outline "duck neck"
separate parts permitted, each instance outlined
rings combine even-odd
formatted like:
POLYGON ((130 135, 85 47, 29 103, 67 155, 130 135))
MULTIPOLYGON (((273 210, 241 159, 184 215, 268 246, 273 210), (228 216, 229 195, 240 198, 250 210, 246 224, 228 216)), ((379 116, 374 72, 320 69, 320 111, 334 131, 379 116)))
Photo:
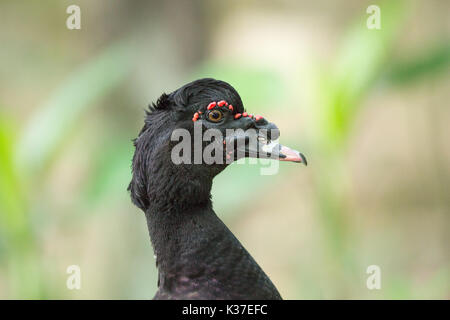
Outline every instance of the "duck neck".
POLYGON ((211 201, 209 199, 206 204, 194 206, 188 209, 166 211, 154 210, 150 210, 146 212, 148 228, 151 240, 156 257, 156 263, 159 273, 159 282, 164 286, 173 281, 177 281, 181 278, 190 279, 201 277, 207 277, 211 273, 217 273, 217 271, 210 269, 212 261, 220 261, 224 257, 226 252, 230 245, 225 239, 234 238, 231 232, 216 215, 212 209, 211 201))
POLYGON ((186 174, 175 173, 169 178, 152 179, 154 186, 149 186, 151 203, 146 212, 147 224, 153 248, 157 259, 156 263, 159 271, 168 274, 187 273, 194 263, 215 254, 215 250, 211 250, 221 238, 231 233, 213 211, 210 192, 212 184, 212 178, 198 176, 194 179, 186 174))

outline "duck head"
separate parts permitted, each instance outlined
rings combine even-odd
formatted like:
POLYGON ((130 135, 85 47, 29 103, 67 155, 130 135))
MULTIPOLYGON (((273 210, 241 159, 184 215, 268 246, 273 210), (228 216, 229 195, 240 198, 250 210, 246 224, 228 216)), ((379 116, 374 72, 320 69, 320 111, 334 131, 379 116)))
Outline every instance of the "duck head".
POLYGON ((155 189, 164 189, 164 193, 187 194, 193 198, 193 193, 199 194, 198 201, 202 201, 202 194, 209 194, 213 177, 219 173, 231 163, 243 157, 266 158, 307 164, 306 159, 302 153, 277 143, 280 132, 276 125, 261 116, 245 112, 240 96, 232 86, 225 82, 208 78, 191 82, 171 93, 162 95, 146 114, 145 124, 134 143, 136 149, 133 159, 133 176, 129 188, 133 202, 145 211, 158 195, 154 193, 155 189))

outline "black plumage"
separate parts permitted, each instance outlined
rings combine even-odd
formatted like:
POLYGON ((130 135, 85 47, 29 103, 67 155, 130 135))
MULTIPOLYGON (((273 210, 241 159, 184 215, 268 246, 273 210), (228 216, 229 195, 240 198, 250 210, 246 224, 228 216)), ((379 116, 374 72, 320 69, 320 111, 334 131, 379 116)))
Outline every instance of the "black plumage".
MULTIPOLYGON (((174 143, 170 138, 173 130, 180 128, 193 132, 195 113, 201 111, 201 125, 208 128, 213 127, 225 132, 226 128, 255 128, 258 132, 262 128, 277 130, 275 125, 263 119, 256 120, 250 116, 236 120, 236 115, 245 113, 240 96, 228 83, 212 79, 202 79, 190 83, 169 94, 163 94, 147 113, 144 126, 135 141, 135 152, 132 166, 133 174, 129 189, 133 203, 145 212, 151 241, 155 252, 158 271, 158 289, 154 299, 281 299, 281 296, 269 278, 213 210, 210 193, 213 178, 227 167, 227 163, 201 164, 182 163, 177 165, 172 162, 170 154, 174 143), (222 100, 233 106, 219 123, 211 123, 204 117, 208 112, 207 107, 210 102, 222 100)), ((299 154, 293 161, 304 162, 304 157, 299 154)), ((280 152, 280 160, 291 159, 280 152)), ((235 189, 226 192, 239 192, 237 185, 235 189)))

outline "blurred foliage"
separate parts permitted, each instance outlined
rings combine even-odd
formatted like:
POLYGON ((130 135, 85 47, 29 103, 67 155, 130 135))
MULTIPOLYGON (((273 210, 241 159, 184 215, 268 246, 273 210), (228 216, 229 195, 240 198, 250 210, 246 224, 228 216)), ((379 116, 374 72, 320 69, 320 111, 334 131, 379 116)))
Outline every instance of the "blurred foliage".
POLYGON ((129 47, 123 42, 105 50, 100 56, 93 59, 70 76, 51 96, 42 106, 38 107, 37 111, 29 121, 29 125, 24 130, 23 136, 19 142, 17 154, 17 161, 22 165, 21 169, 36 173, 49 163, 51 157, 64 142, 66 138, 78 123, 83 113, 88 112, 88 108, 93 106, 93 102, 104 95, 118 84, 130 70, 130 60, 129 47))
MULTIPOLYGON (((325 240, 328 244, 329 258, 339 265, 339 269, 343 273, 353 274, 363 266, 356 266, 355 257, 348 251, 349 245, 354 239, 346 201, 350 180, 350 176, 346 168, 344 160, 351 130, 365 99, 375 87, 375 80, 380 76, 392 49, 392 45, 401 24, 404 20, 405 10, 401 1, 386 1, 381 4, 383 16, 383 25, 380 31, 361 27, 365 22, 365 16, 353 24, 344 37, 336 56, 324 70, 309 76, 317 81, 311 87, 311 105, 317 106, 311 110, 311 121, 315 130, 311 135, 315 140, 314 145, 321 154, 316 164, 318 167, 316 179, 317 189, 317 213, 322 225, 325 240)), ((337 288, 338 292, 346 288, 337 288)))
POLYGON ((310 75, 313 79, 317 78, 318 83, 313 89, 313 96, 319 101, 315 101, 319 107, 312 109, 313 115, 312 120, 318 123, 311 127, 319 129, 313 135, 323 147, 331 152, 335 152, 341 149, 347 138, 358 110, 362 106, 361 102, 374 87, 374 82, 379 76, 385 66, 402 21, 404 21, 405 9, 401 1, 386 1, 382 3, 383 11, 383 27, 379 30, 363 28, 366 17, 361 17, 347 32, 338 51, 336 56, 325 69, 318 72, 318 76, 310 75))
POLYGON ((416 54, 411 61, 403 62, 393 65, 391 71, 387 73, 386 77, 395 84, 409 84, 415 81, 419 81, 425 77, 430 77, 442 74, 448 74, 450 70, 450 43, 444 43, 442 44, 438 44, 431 48, 427 48, 425 52, 421 53, 417 58, 416 54))
MULTIPOLYGON (((18 298, 22 297, 33 298, 43 297, 40 288, 42 279, 35 269, 41 267, 36 256, 39 250, 36 246, 37 239, 30 225, 29 209, 38 199, 27 199, 24 195, 38 186, 42 175, 42 171, 49 167, 56 154, 64 152, 63 148, 70 139, 70 135, 80 122, 81 115, 94 105, 95 100, 105 95, 121 81, 130 70, 130 56, 127 52, 127 46, 122 43, 108 48, 98 57, 89 62, 71 75, 37 111, 29 121, 29 125, 24 127, 22 137, 18 139, 13 139, 14 128, 6 123, 1 125, 1 151, 0 158, 2 166, 1 193, 3 208, 0 216, 8 242, 6 246, 10 251, 11 261, 9 267, 13 276, 11 280, 11 296, 18 298)), ((110 160, 105 171, 118 164, 110 160)), ((96 179, 96 183, 108 183, 108 180, 96 179)), ((107 179, 109 175, 114 170, 105 174, 100 178, 107 179)), ((126 154, 128 162, 130 148, 126 154)))

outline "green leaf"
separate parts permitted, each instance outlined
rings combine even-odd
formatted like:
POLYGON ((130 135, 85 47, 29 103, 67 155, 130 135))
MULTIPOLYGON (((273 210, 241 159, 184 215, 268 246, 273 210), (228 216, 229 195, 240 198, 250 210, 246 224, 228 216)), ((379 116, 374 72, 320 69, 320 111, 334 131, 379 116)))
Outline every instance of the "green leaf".
POLYGON ((15 142, 14 130, 11 122, 5 114, 0 115, 0 230, 2 230, 2 235, 7 235, 7 238, 12 239, 20 240, 20 236, 27 233, 26 203, 23 194, 23 190, 16 166, 13 160, 13 146, 15 142))
POLYGON ((409 84, 429 76, 434 76, 440 74, 449 74, 450 58, 450 43, 445 43, 437 46, 406 62, 400 61, 393 63, 391 70, 386 76, 393 84, 409 84))
POLYGON ((381 74, 391 50, 394 40, 398 33, 400 24, 402 23, 405 9, 402 5, 402 1, 384 1, 379 4, 381 11, 381 29, 367 29, 366 24, 366 16, 362 16, 349 30, 343 39, 342 44, 336 57, 329 66, 323 68, 318 77, 313 91, 313 99, 318 100, 313 104, 319 107, 312 109, 314 125, 317 129, 313 136, 318 137, 318 141, 322 147, 333 152, 340 149, 345 142, 362 100, 371 90, 375 81, 381 74))

